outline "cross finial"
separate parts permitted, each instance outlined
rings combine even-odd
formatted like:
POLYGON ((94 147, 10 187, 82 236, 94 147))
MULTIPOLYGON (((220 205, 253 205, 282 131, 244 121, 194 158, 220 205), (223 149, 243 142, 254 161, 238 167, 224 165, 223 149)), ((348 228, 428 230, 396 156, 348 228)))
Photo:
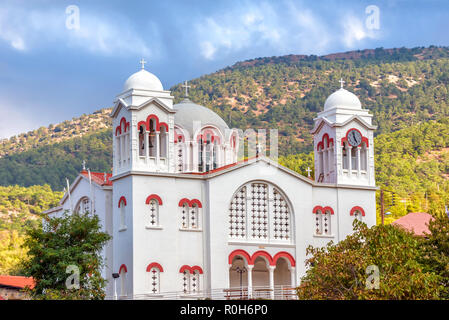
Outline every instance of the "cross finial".
POLYGON ((342 89, 345 82, 342 78, 339 80, 339 81, 341 85, 341 87, 342 89))
POLYGON ((145 64, 148 62, 144 60, 146 59, 142 58, 139 63, 141 64, 142 69, 144 69, 145 65, 145 64))
POLYGON ((83 170, 86 170, 86 162, 84 159, 82 162, 83 170))
POLYGON ((106 184, 107 180, 107 175, 105 171, 104 176, 104 181, 106 184))
POLYGON ((185 88, 185 97, 188 97, 188 88, 192 87, 188 85, 188 81, 184 81, 184 84, 181 86, 185 88))
POLYGON ((312 171, 310 168, 309 166, 306 171, 307 171, 309 179, 311 176, 311 174, 310 174, 312 171))

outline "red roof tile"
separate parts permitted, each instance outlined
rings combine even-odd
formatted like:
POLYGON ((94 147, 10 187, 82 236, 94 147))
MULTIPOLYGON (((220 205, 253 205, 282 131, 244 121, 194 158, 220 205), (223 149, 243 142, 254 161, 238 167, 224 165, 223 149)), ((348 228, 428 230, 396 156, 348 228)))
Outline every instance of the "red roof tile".
POLYGON ((420 236, 424 236, 426 232, 428 235, 430 232, 428 227, 429 221, 435 219, 431 215, 423 212, 417 212, 413 213, 410 213, 396 220, 391 224, 402 227, 409 231, 412 231, 415 235, 420 236))
POLYGON ((31 288, 31 289, 34 288, 35 284, 33 278, 30 277, 18 276, 0 275, 0 285, 13 287, 20 288, 24 288, 27 286, 31 288))
MULTIPOLYGON (((112 178, 112 173, 106 173, 106 181, 105 183, 104 179, 104 175, 105 173, 101 172, 92 172, 91 170, 91 175, 92 181, 101 186, 112 186, 112 181, 110 181, 111 176, 112 178)), ((88 171, 84 170, 80 172, 82 173, 81 174, 87 178, 89 178, 89 176, 88 171)))

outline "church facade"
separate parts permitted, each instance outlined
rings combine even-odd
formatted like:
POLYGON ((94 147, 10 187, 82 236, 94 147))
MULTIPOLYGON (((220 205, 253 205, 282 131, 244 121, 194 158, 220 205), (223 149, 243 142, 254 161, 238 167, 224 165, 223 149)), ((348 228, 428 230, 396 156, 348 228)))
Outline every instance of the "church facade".
POLYGON ((294 288, 305 273, 306 247, 323 246, 330 241, 338 242, 351 233, 354 219, 359 219, 371 226, 376 223, 374 156, 372 115, 365 110, 355 95, 342 87, 327 98, 322 112, 318 113, 312 133, 314 137, 315 180, 301 175, 264 156, 264 147, 256 156, 242 161, 238 154, 244 145, 240 131, 231 128, 213 111, 186 99, 175 105, 170 91, 166 91, 157 77, 143 68, 128 78, 122 93, 116 97, 111 115, 113 122, 113 173, 100 173, 83 170, 62 199, 59 207, 49 210, 48 214, 57 214, 66 210, 95 212, 99 216, 105 231, 113 236, 102 253, 106 262, 102 275, 108 280, 107 297, 122 299, 160 299, 169 297, 191 299, 199 297, 232 296, 234 291, 254 297, 263 291, 270 298, 280 298, 277 288, 294 288))

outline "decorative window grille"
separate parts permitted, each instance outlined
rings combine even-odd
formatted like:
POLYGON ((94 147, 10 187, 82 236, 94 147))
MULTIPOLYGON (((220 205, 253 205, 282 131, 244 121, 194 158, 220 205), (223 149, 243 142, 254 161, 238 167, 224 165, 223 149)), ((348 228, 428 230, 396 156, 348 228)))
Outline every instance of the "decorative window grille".
POLYGON ((152 199, 149 204, 149 215, 150 213, 149 220, 149 226, 154 227, 159 225, 159 204, 157 200, 156 199, 152 199))
POLYGON ((195 203, 193 206, 189 208, 189 225, 190 229, 198 229, 199 225, 198 212, 198 207, 195 203))
POLYGON ((179 141, 178 143, 177 141, 177 168, 178 172, 182 172, 183 170, 184 163, 183 158, 183 143, 179 141))
POLYGON ((362 220, 362 214, 359 210, 355 210, 353 216, 354 214, 354 218, 360 221, 362 220))
POLYGON ((288 206, 279 191, 274 188, 273 191, 273 224, 274 238, 277 240, 289 240, 290 236, 290 216, 288 206))
POLYGON ((188 204, 185 203, 181 208, 181 228, 186 229, 188 229, 189 223, 189 208, 188 204))
POLYGON ((150 290, 152 294, 156 294, 160 292, 160 270, 156 267, 152 267, 149 272, 150 276, 150 290))
POLYGON ((229 211, 229 237, 232 239, 243 239, 261 242, 280 242, 291 242, 291 211, 286 198, 279 190, 270 184, 259 182, 252 182, 244 185, 236 192, 230 204, 229 211))
POLYGON ((231 202, 229 212, 230 210, 229 219, 230 226, 229 231, 229 236, 232 238, 245 238, 246 236, 246 191, 246 186, 244 186, 236 194, 231 202))
POLYGON ((331 213, 328 209, 327 211, 326 209, 325 214, 322 215, 323 223, 322 222, 323 228, 323 233, 326 235, 331 235, 331 213))
POLYGON ((190 274, 188 270, 184 270, 183 274, 183 292, 187 294, 188 293, 190 293, 190 274))
POLYGON ((323 226, 322 215, 323 217, 321 210, 317 210, 315 214, 315 234, 320 235, 323 233, 323 226))
POLYGON ((266 184, 258 183, 251 183, 251 191, 250 199, 252 208, 251 211, 251 238, 256 239, 268 239, 268 230, 269 226, 268 221, 268 187, 266 184))
POLYGON ((90 209, 91 205, 90 204, 90 199, 87 197, 83 197, 79 202, 77 206, 76 207, 75 212, 81 213, 90 212, 91 212, 90 209))
POLYGON ((190 293, 194 294, 197 293, 198 293, 200 286, 200 275, 198 271, 194 271, 191 275, 190 273, 190 293))

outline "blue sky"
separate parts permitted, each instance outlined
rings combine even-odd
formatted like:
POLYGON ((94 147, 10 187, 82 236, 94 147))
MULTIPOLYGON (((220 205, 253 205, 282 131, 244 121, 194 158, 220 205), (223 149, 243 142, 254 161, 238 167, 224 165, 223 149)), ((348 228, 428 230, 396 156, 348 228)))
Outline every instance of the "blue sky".
POLYGON ((405 0, 301 1, 297 0, 273 1, 264 0, 252 1, 169 1, 95 1, 1 0, 0 5, 0 138, 6 137, 92 112, 103 107, 110 107, 115 96, 120 92, 127 77, 139 69, 139 61, 142 56, 148 61, 146 69, 158 76, 166 89, 175 84, 210 73, 239 61, 258 57, 291 54, 311 54, 320 55, 357 49, 425 46, 434 45, 449 45, 449 0, 405 0), (65 11, 70 4, 79 7, 79 29, 68 29, 65 22, 72 16, 65 11), (366 21, 372 15, 365 10, 370 4, 379 7, 379 28, 368 27, 366 21))

